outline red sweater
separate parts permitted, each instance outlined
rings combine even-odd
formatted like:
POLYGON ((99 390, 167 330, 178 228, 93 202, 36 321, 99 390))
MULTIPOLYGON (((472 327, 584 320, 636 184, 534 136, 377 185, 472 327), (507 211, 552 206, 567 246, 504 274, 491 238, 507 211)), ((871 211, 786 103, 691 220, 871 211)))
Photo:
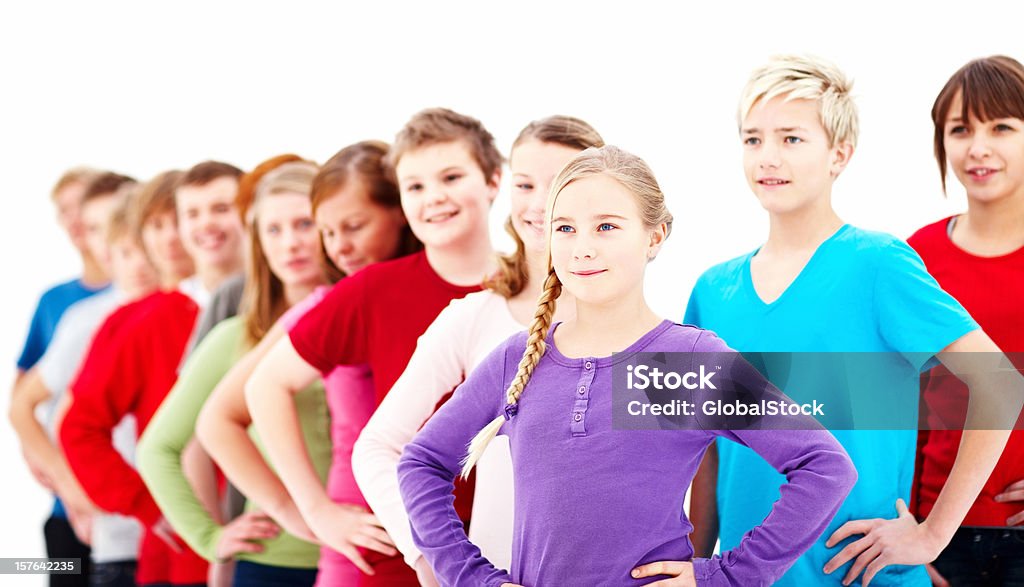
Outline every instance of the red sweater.
POLYGON ((112 444, 111 432, 125 415, 134 415, 140 436, 173 384, 198 313, 198 307, 190 298, 178 292, 158 292, 116 310, 99 329, 72 388, 73 401, 60 429, 60 440, 69 465, 91 499, 104 510, 137 517, 146 529, 140 550, 137 579, 140 584, 157 583, 185 584, 205 583, 207 563, 181 543, 182 553, 176 553, 148 530, 161 518, 161 513, 135 469, 121 457, 112 444))
MULTIPOLYGON (((288 334, 292 344, 302 358, 325 374, 340 365, 370 365, 379 404, 403 372, 416 347, 418 338, 451 301, 480 290, 478 286, 457 286, 444 281, 428 263, 424 252, 387 262, 375 264, 337 283, 323 301, 305 315, 288 334)), ((363 585, 418 585, 415 577, 398 556, 386 561, 374 561, 376 575, 364 577, 363 585)), ((461 519, 468 524, 472 503, 472 480, 465 484, 457 484, 455 505, 461 519)))
MULTIPOLYGON (((958 300, 1000 348, 1006 353, 1019 353, 1024 350, 1024 268, 1024 248, 1000 257, 977 257, 957 247, 947 236, 948 218, 920 229, 907 241, 921 256, 928 270, 945 290, 958 300)), ((963 522, 965 526, 1005 527, 1007 518, 1024 509, 1024 502, 999 503, 993 500, 1009 484, 1024 479, 1024 432, 1016 431, 1012 435, 995 469, 963 522)), ((962 432, 955 430, 921 430, 920 435, 915 497, 918 516, 928 515, 949 475, 957 455, 962 432)), ((962 426, 967 405, 968 391, 965 385, 940 365, 931 372, 923 393, 927 408, 930 428, 957 423, 962 426)), ((1021 354, 1011 357, 1018 368, 1024 367, 1021 354)))

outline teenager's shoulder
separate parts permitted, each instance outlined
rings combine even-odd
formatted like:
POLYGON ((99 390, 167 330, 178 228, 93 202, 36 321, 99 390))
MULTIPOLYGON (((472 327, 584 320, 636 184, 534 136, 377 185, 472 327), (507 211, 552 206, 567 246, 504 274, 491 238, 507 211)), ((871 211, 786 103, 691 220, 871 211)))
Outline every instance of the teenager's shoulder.
POLYGON ((376 299, 370 292, 382 293, 394 289, 405 290, 408 285, 424 273, 424 268, 430 270, 424 254, 420 252, 395 259, 372 264, 354 274, 343 278, 331 287, 330 291, 326 293, 322 301, 326 307, 336 304, 344 304, 348 303, 359 304, 376 299), (366 300, 360 299, 366 296, 366 300))
POLYGON ((717 334, 710 330, 687 324, 682 324, 673 322, 664 327, 642 352, 720 352, 732 350, 717 334))
POLYGON ((506 298, 490 290, 484 290, 471 293, 463 297, 453 299, 443 311, 441 315, 450 318, 477 320, 477 319, 490 320, 503 314, 508 314, 506 298))
POLYGON ((100 287, 94 288, 86 287, 79 277, 59 283, 48 288, 40 297, 40 306, 59 306, 66 307, 75 301, 100 292, 105 291, 110 287, 105 285, 100 287))
POLYGON ((874 252, 883 253, 894 248, 907 248, 906 242, 894 235, 886 232, 865 229, 852 225, 845 225, 833 238, 834 242, 844 248, 849 252, 860 254, 874 252))
POLYGON ((749 252, 744 254, 712 266, 703 272, 697 280, 697 286, 708 286, 715 287, 722 284, 736 284, 749 263, 754 252, 749 252))
POLYGON ((907 239, 908 244, 916 250, 920 250, 923 248, 929 248, 939 244, 944 244, 948 243, 947 227, 951 217, 947 217, 933 223, 926 225, 915 232, 911 237, 907 239))
POLYGON ((83 321, 97 321, 107 316, 119 306, 120 294, 115 289, 108 289, 95 295, 76 301, 68 307, 61 319, 61 323, 72 324, 83 321))
POLYGON ((420 251, 409 255, 373 264, 345 279, 358 279, 370 284, 402 282, 417 278, 432 271, 424 253, 420 251))
POLYGON ((191 329, 200 309, 195 301, 185 294, 175 290, 173 291, 158 291, 120 307, 107 319, 107 324, 113 324, 126 334, 133 333, 146 338, 171 327, 186 327, 191 329))

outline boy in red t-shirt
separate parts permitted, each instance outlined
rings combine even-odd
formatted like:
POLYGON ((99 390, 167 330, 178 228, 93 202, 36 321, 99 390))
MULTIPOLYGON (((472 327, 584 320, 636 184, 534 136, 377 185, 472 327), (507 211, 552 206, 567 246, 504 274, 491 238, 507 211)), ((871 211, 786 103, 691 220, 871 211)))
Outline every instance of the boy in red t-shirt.
MULTIPOLYGON (((424 244, 424 252, 372 266, 338 283, 323 302, 307 314, 267 355, 250 378, 246 394, 252 415, 272 460, 284 480, 305 479, 309 481, 287 486, 306 522, 321 541, 342 553, 354 553, 357 546, 389 554, 385 560, 371 559, 375 572, 364 584, 395 585, 419 585, 416 576, 409 570, 376 519, 330 501, 292 438, 301 438, 291 395, 340 365, 370 365, 379 403, 404 370, 420 336, 450 301, 479 290, 482 280, 496 269, 487 222, 490 206, 498 192, 502 161, 490 133, 476 120, 445 109, 429 109, 416 114, 399 133, 388 157, 400 190, 403 209, 412 231, 424 244)), ((468 523, 472 490, 464 486, 455 492, 460 517, 468 523)), ((416 570, 424 584, 434 581, 429 567, 422 559, 416 570)))

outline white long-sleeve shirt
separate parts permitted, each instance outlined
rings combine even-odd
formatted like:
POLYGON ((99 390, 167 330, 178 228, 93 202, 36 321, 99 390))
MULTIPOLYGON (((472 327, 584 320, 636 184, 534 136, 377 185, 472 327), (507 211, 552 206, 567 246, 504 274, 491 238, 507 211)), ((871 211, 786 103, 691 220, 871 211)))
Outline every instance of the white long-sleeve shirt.
MULTIPOLYGON (((409 564, 413 566, 421 555, 413 542, 408 517, 399 492, 397 467, 402 451, 433 413, 439 401, 461 383, 470 372, 495 348, 513 334, 526 329, 512 317, 505 298, 490 291, 481 291, 452 301, 419 338, 416 349, 405 370, 364 428, 353 449, 353 469, 356 480, 369 505, 409 564)), ((469 534, 470 539, 495 566, 506 569, 510 567, 514 502, 511 459, 507 437, 499 436, 492 441, 476 466, 476 482, 469 534)))

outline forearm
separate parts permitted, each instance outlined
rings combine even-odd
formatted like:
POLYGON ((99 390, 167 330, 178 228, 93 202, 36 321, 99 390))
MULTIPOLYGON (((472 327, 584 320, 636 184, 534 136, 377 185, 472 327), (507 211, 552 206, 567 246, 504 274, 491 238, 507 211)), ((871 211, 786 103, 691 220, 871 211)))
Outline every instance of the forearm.
POLYGON ((947 544, 973 504, 995 467, 1024 404, 1024 379, 990 339, 982 331, 975 331, 957 340, 939 355, 940 360, 955 375, 968 386, 969 396, 966 420, 956 460, 930 514, 923 523, 931 535, 937 538, 939 549, 947 544))
POLYGON ((60 441, 70 469, 90 499, 103 510, 136 517, 145 526, 151 526, 159 520, 161 514, 138 473, 117 451, 112 442, 113 425, 98 416, 96 410, 88 409, 83 401, 76 399, 60 427, 60 441))
POLYGON ((221 527, 196 495, 195 490, 187 479, 183 470, 182 459, 184 441, 176 443, 174 438, 166 434, 168 424, 163 416, 167 412, 160 412, 140 439, 137 452, 139 471, 168 522, 196 553, 209 560, 215 559, 215 548, 221 532, 221 527))
POLYGON ((787 483, 781 487, 780 496, 763 522, 746 533, 735 548, 709 559, 694 559, 694 572, 699 583, 708 585, 765 584, 775 581, 820 537, 855 483, 857 475, 852 463, 842 447, 828 432, 822 430, 738 431, 737 436, 787 478, 787 483))
POLYGON ((418 348, 407 368, 366 424, 353 448, 352 464, 354 476, 368 504, 388 532, 396 546, 411 566, 422 556, 413 539, 410 522, 398 483, 398 465, 402 452, 432 415, 435 407, 444 395, 461 381, 462 371, 457 360, 441 353, 440 348, 451 354, 453 346, 450 341, 437 341, 427 346, 418 348))
POLYGON ((247 424, 218 411, 216 403, 212 402, 201 413, 197 422, 196 435, 203 447, 218 465, 230 481, 251 501, 256 503, 273 517, 280 514, 290 504, 291 500, 284 486, 267 465, 246 430, 247 424))
POLYGON ((9 419, 26 456, 39 466, 52 478, 58 465, 63 459, 59 450, 34 415, 34 405, 22 401, 16 394, 12 399, 9 411, 9 419))
POLYGON ((329 500, 322 481, 317 473, 306 446, 293 395, 298 392, 272 379, 261 377, 253 377, 247 386, 245 395, 252 419, 269 459, 275 468, 288 493, 305 516, 313 509, 329 500))
POLYGON ((964 430, 956 460, 948 478, 938 496, 930 513, 923 523, 938 540, 940 549, 946 545, 962 522, 991 474, 1009 437, 1010 430, 964 430))
POLYGON ((182 454, 182 468, 185 478, 191 486, 199 502, 216 523, 224 524, 220 510, 216 472, 216 468, 212 460, 202 448, 198 442, 193 439, 187 445, 182 454))
POLYGON ((400 432, 388 428, 388 419, 378 410, 363 430, 353 448, 352 465, 355 478, 366 501, 409 564, 413 565, 422 556, 413 539, 408 516, 402 501, 397 472, 402 448, 411 438, 402 442, 394 437, 400 432))

